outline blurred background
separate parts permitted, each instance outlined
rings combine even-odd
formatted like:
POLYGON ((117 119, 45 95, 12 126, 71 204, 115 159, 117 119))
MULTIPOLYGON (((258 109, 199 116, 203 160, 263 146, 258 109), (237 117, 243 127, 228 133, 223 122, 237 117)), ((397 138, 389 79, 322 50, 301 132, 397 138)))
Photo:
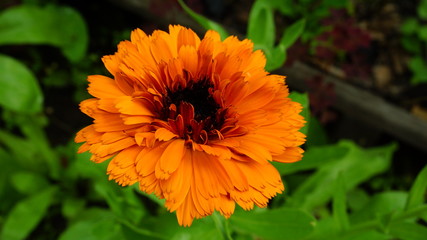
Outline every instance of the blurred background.
POLYGON ((425 239, 427 214, 426 199, 427 173, 425 167, 427 159, 427 0, 411 1, 376 0, 190 0, 186 1, 166 0, 0 0, 0 239, 286 239, 425 239), (79 111, 78 102, 91 97, 87 92, 87 75, 99 74, 110 76, 101 61, 101 56, 114 54, 120 41, 129 39, 132 29, 140 28, 149 34, 156 29, 167 30, 168 24, 179 24, 191 28, 202 37, 207 28, 213 28, 226 35, 252 39, 256 49, 262 49, 267 57, 267 71, 287 76, 292 98, 306 106, 303 113, 309 124, 302 130, 307 134, 306 155, 300 163, 275 165, 284 177, 287 190, 272 201, 268 209, 257 209, 248 213, 238 209, 228 221, 217 215, 196 221, 190 229, 177 226, 175 215, 167 212, 161 200, 139 191, 137 186, 122 188, 109 181, 105 174, 106 164, 95 164, 89 161, 89 154, 76 154, 77 145, 73 141, 76 132, 91 123, 91 119, 79 111))

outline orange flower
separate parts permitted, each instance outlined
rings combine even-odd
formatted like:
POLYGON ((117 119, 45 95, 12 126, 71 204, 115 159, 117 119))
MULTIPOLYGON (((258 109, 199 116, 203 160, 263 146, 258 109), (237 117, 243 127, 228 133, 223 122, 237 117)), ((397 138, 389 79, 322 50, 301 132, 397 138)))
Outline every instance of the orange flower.
POLYGON ((234 211, 236 203, 246 210, 252 209, 254 205, 265 208, 270 198, 284 190, 280 175, 269 161, 290 163, 301 160, 303 150, 299 146, 305 142, 305 136, 298 131, 305 123, 299 114, 302 105, 290 100, 283 76, 271 75, 264 70, 266 59, 261 51, 253 51, 253 43, 249 40, 240 41, 234 35, 221 42, 218 32, 208 31, 201 41, 192 30, 179 26, 169 26, 169 32, 155 31, 149 36, 139 29, 133 30, 130 41, 123 41, 118 46, 118 51, 113 55, 103 57, 104 64, 115 79, 98 75, 89 76, 89 92, 94 98, 83 101, 80 106, 83 112, 94 119, 94 123, 77 133, 76 142, 86 142, 80 147, 79 152, 92 152, 91 160, 98 163, 112 158, 107 170, 109 178, 124 186, 138 183, 141 190, 165 199, 165 205, 170 212, 176 211, 179 225, 190 226, 193 219, 211 215, 215 209, 228 219, 234 211))

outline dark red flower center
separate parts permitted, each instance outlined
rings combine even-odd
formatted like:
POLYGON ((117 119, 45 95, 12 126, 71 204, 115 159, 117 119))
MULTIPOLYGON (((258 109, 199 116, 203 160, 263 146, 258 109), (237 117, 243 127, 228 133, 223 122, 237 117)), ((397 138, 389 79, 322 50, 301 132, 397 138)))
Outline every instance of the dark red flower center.
POLYGON ((195 114, 194 120, 201 121, 210 118, 214 117, 220 107, 215 101, 212 96, 213 89, 213 85, 208 79, 204 79, 197 82, 191 81, 187 84, 186 88, 182 89, 180 85, 177 90, 173 92, 168 91, 166 98, 166 106, 170 106, 171 104, 175 104, 178 108, 182 102, 190 103, 194 108, 195 114))
POLYGON ((163 111, 161 119, 168 122, 173 131, 183 139, 194 141, 198 143, 206 144, 209 139, 221 137, 219 130, 222 126, 224 124, 226 111, 217 103, 213 97, 214 85, 207 79, 203 79, 196 82, 191 80, 187 84, 185 88, 179 86, 174 92, 168 89, 166 94, 163 99, 163 111))

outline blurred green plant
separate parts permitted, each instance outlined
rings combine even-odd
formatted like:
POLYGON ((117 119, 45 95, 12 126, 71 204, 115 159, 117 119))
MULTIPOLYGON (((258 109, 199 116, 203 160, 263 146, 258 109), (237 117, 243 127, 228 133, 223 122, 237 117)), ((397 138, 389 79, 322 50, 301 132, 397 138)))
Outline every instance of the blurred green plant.
POLYGON ((352 1, 344 0, 345 1, 339 0, 272 0, 270 4, 276 8, 283 16, 289 17, 293 19, 297 19, 302 18, 306 19, 306 25, 304 31, 301 35, 301 39, 305 42, 314 40, 314 38, 324 31, 326 30, 327 26, 321 26, 321 20, 330 15, 330 10, 335 9, 346 8, 348 12, 352 13, 354 7, 352 1))
POLYGON ((401 41, 403 46, 411 55, 408 64, 409 69, 412 73, 411 83, 414 84, 424 83, 427 82, 427 24, 424 22, 427 21, 427 0, 420 0, 417 10, 417 16, 407 18, 403 23, 401 27, 401 31, 402 35, 401 41))
MULTIPOLYGON (((274 12, 278 6, 277 5, 276 1, 257 0, 252 7, 249 18, 249 21, 247 29, 247 37, 253 41, 255 49, 261 49, 266 56, 267 60, 266 68, 268 71, 272 71, 282 66, 286 59, 286 51, 299 37, 303 32, 306 20, 302 18, 291 25, 285 30, 277 45, 275 45, 276 37, 274 19, 274 12)), ((224 40, 228 35, 227 31, 219 24, 210 20, 203 16, 192 11, 182 0, 178 0, 183 9, 195 20, 202 26, 207 29, 212 29, 218 31, 224 40)))
POLYGON ((54 46, 60 48, 63 54, 72 62, 77 62, 83 59, 86 53, 88 42, 88 37, 86 24, 80 14, 73 9, 69 7, 50 5, 42 7, 24 4, 7 9, 0 14, 0 45, 43 44, 54 46))
MULTIPOLYGON (((226 220, 218 214, 195 221, 189 229, 177 225, 176 217, 165 209, 163 201, 139 191, 137 185, 125 188, 109 181, 105 173, 108 162, 98 164, 90 163, 90 153, 76 154, 78 147, 72 140, 67 145, 54 147, 49 144, 44 128, 49 124, 43 113, 43 98, 45 94, 34 74, 25 64, 7 55, 0 55, 0 103, 4 125, 0 130, 0 239, 10 240, 31 239, 100 239, 269 239, 311 240, 318 239, 387 239, 422 240, 427 234, 427 228, 420 223, 427 220, 427 207, 425 196, 427 185, 427 167, 422 168, 409 191, 394 191, 387 189, 371 193, 366 190, 372 178, 390 170, 392 156, 397 148, 396 144, 366 149, 358 146, 353 142, 343 140, 333 144, 329 143, 324 130, 310 114, 307 95, 294 92, 289 96, 303 105, 303 115, 309 122, 302 131, 308 135, 309 142, 302 161, 290 164, 275 164, 280 173, 286 176, 286 192, 272 200, 269 208, 246 212, 239 208, 230 219, 226 220)), ((285 54, 286 50, 310 25, 309 20, 300 20, 287 28, 281 39, 276 43, 271 17, 274 11, 290 11, 286 5, 291 1, 273 1, 267 3, 257 0, 251 13, 249 32, 257 47, 275 52, 267 56, 269 61, 287 58, 273 54, 285 54)), ((9 39, 7 45, 26 44, 45 44, 59 48, 72 66, 82 70, 81 62, 76 62, 82 47, 70 46, 57 40, 48 40, 42 36, 31 36, 32 30, 24 34, 6 27, 6 34, 16 34, 27 39, 14 42, 0 31, 0 38, 9 39)), ((77 12, 68 7, 51 6, 34 10, 39 14, 54 15, 63 11, 77 12), (50 8, 58 11, 44 10, 50 8)), ((16 19, 31 19, 33 7, 24 5, 15 10, 16 19)), ((200 15, 194 13, 196 20, 203 22, 207 28, 223 28, 200 15)), ((0 18, 5 16, 9 25, 14 14, 2 12, 0 18)), ((44 23, 51 21, 55 16, 43 16, 44 23)), ((83 58, 96 58, 91 53, 87 57, 84 52, 83 58)), ((269 63, 271 68, 277 67, 280 63, 269 63)), ((0 21, 0 26, 9 26, 4 22, 0 21)), ((49 28, 54 32, 63 28, 49 28)), ((306 4, 312 1, 300 0, 306 4)), ((55 37, 61 34, 52 33, 55 37)), ((227 35, 224 30, 222 37, 227 35)))
MULTIPOLYGON (((6 9, 0 13, 0 46, 8 47, 19 46, 49 46, 58 48, 69 63, 70 70, 66 70, 57 65, 45 66, 41 60, 41 54, 37 51, 28 51, 34 58, 30 68, 10 57, 6 60, 6 56, 1 56, 3 61, 8 61, 0 67, 7 68, 8 71, 2 71, 2 77, 0 80, 0 87, 4 92, 0 103, 7 108, 17 111, 15 101, 25 102, 21 98, 8 96, 12 94, 18 94, 24 91, 30 91, 35 94, 37 93, 38 84, 33 84, 38 81, 30 71, 43 71, 47 74, 39 80, 48 86, 64 86, 70 83, 77 86, 77 89, 84 89, 86 74, 86 69, 90 62, 94 60, 92 56, 86 57, 89 39, 86 23, 80 13, 70 7, 51 4, 40 6, 33 2, 29 1, 31 3, 18 5, 6 9), (20 74, 24 74, 23 79, 17 74, 19 70, 20 74), (12 91, 12 87, 19 91, 12 91), (28 88, 36 88, 34 91, 28 88), (9 95, 5 95, 7 91, 9 95)), ((32 96, 28 99, 28 104, 35 104, 43 99, 32 96)), ((76 90, 76 99, 82 100, 88 95, 76 90)), ((35 112, 42 110, 23 106, 18 110, 35 112)), ((100 58, 96 56, 97 61, 100 58)))
POLYGON ((276 35, 276 29, 274 21, 274 11, 277 10, 280 5, 275 1, 271 1, 257 0, 252 7, 249 18, 247 33, 247 37, 254 42, 254 48, 263 50, 267 59, 266 68, 269 72, 282 66, 286 60, 286 51, 300 36, 303 32, 306 22, 305 18, 302 18, 286 28, 277 45, 275 47, 276 35))
POLYGON ((0 54, 0 105, 4 108, 13 111, 23 113, 39 113, 42 109, 43 96, 37 80, 33 73, 23 64, 19 61, 9 56, 0 54))

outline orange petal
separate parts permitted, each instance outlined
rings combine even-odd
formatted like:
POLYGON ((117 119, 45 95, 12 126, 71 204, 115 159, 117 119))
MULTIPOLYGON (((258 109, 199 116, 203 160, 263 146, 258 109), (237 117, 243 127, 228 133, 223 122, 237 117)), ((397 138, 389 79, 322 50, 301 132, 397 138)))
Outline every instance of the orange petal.
POLYGON ((181 28, 178 34, 177 42, 177 46, 178 50, 183 46, 192 46, 196 48, 197 48, 200 43, 200 39, 199 38, 191 29, 185 28, 181 28))
POLYGON ((185 152, 185 141, 181 139, 178 139, 171 141, 162 154, 162 155, 156 165, 155 172, 157 178, 162 179, 166 179, 170 177, 171 173, 173 173, 177 169, 181 162, 184 154, 185 152))
POLYGON ((197 71, 198 65, 198 59, 197 52, 195 48, 191 46, 182 46, 179 50, 179 58, 182 62, 183 68, 184 69, 191 73, 193 75, 195 75, 197 71))
POLYGON ((273 156, 273 161, 281 162, 286 163, 290 163, 298 161, 302 159, 302 153, 305 151, 298 147, 288 147, 290 148, 286 148, 284 152, 282 154, 273 156))
POLYGON ((162 143, 164 144, 159 144, 156 146, 152 148, 144 148, 144 150, 138 155, 136 168, 138 173, 142 176, 147 176, 155 172, 155 168, 157 163, 162 155, 168 143, 162 143))
POLYGON ((176 214, 179 225, 184 226, 186 227, 191 225, 196 215, 197 215, 196 210, 191 192, 189 192, 185 199, 179 208, 176 210, 176 214))
POLYGON ((90 75, 92 76, 88 76, 88 80, 90 83, 88 89, 89 93, 93 96, 99 98, 109 98, 123 96, 124 94, 118 87, 116 83, 113 79, 100 75, 90 75))
POLYGON ((104 132, 119 131, 131 129, 135 127, 136 126, 129 125, 125 125, 122 119, 119 114, 97 114, 95 115, 94 126, 95 130, 99 132, 104 132))
POLYGON ((177 169, 171 176, 170 178, 161 182, 161 186, 164 192, 166 200, 166 204, 165 204, 169 211, 174 211, 183 203, 186 198, 192 183, 193 177, 192 155, 192 151, 187 149, 184 155, 180 165, 177 169))
POLYGON ((135 163, 137 155, 141 152, 142 148, 138 146, 134 146, 136 147, 131 147, 126 149, 122 151, 115 157, 111 161, 108 166, 106 173, 110 175, 110 179, 114 179, 117 183, 123 186, 130 185, 134 184, 138 179, 138 175, 135 169, 135 163))
POLYGON ((132 146, 135 145, 136 145, 134 138, 130 137, 128 137, 109 144, 103 144, 99 146, 96 150, 93 150, 90 152, 94 153, 100 157, 101 157, 113 154, 117 152, 132 146))
POLYGON ((140 133, 136 133, 135 136, 135 140, 138 145, 141 146, 153 147, 154 144, 156 140, 154 134, 155 133, 149 132, 142 132, 140 133))
POLYGON ((95 118, 95 115, 98 111, 99 113, 98 106, 98 100, 94 98, 90 98, 92 99, 87 99, 83 101, 79 104, 80 110, 87 115, 93 118, 95 118))
POLYGON ((120 113, 130 115, 140 115, 153 116, 153 114, 149 107, 148 107, 144 104, 143 100, 133 98, 129 96, 124 96, 119 98, 118 103, 117 101, 116 106, 120 113))
POLYGON ((155 138, 162 141, 168 141, 174 138, 179 136, 177 135, 165 128, 160 128, 156 130, 155 134, 155 138))

